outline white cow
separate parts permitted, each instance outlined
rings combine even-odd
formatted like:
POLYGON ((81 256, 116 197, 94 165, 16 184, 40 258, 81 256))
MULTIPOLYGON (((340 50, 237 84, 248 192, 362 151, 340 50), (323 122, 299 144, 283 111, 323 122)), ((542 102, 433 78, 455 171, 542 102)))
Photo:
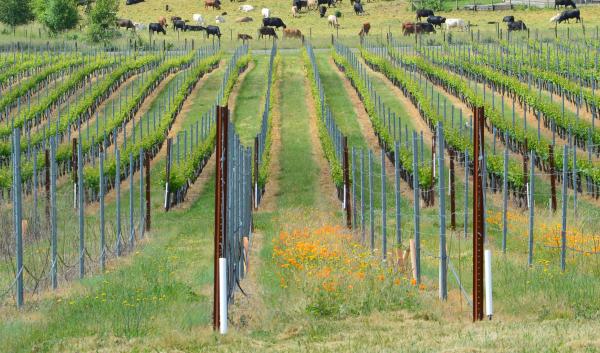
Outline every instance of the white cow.
POLYGON ((192 19, 193 17, 193 21, 200 25, 202 25, 204 24, 204 20, 201 14, 193 14, 192 19))
POLYGON ((299 16, 298 11, 298 10, 297 6, 292 6, 292 17, 294 17, 294 18, 299 16))
POLYGON ((225 18, 223 16, 219 15, 217 16, 216 17, 216 23, 220 24, 225 23, 225 18))
POLYGON ((148 29, 148 25, 143 23, 134 22, 134 27, 139 31, 147 30, 148 29))
POLYGON ((466 22, 462 19, 450 18, 451 19, 446 19, 445 25, 447 30, 449 30, 452 28, 459 28, 460 30, 464 30, 468 29, 468 26, 466 22))
POLYGON ((308 9, 316 9, 317 7, 317 0, 307 0, 307 5, 308 9))
POLYGON ((239 7, 239 9, 243 12, 249 12, 254 10, 254 7, 252 5, 246 4, 239 7))
POLYGON ((337 28, 339 27, 338 19, 337 21, 337 16, 333 15, 329 15, 327 19, 330 26, 334 26, 332 27, 337 28))
POLYGON ((556 14, 558 15, 553 16, 550 20, 550 22, 557 22, 560 16, 560 13, 556 14))
POLYGON ((262 8, 261 12, 264 19, 265 18, 269 18, 270 16, 270 10, 267 8, 262 8))

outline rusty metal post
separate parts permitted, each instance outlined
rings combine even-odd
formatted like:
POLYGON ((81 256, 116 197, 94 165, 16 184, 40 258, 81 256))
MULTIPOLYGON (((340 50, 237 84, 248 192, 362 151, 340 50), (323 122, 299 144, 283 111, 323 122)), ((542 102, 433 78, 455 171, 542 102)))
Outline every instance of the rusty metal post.
POLYGON ((77 138, 73 138, 72 141, 72 148, 71 169, 72 173, 73 191, 74 191, 73 196, 73 206, 76 210, 77 206, 77 181, 78 183, 77 176, 77 138))
POLYGON ((48 222, 48 224, 51 224, 50 219, 50 206, 51 202, 50 179, 50 166, 51 168, 50 160, 49 151, 50 150, 46 149, 44 154, 45 160, 45 181, 46 201, 45 210, 46 218, 48 222))
POLYGON ((167 140, 166 163, 166 172, 165 181, 166 179, 165 188, 164 205, 165 211, 169 212, 170 206, 170 193, 169 189, 171 165, 171 156, 172 142, 172 138, 168 138, 167 140))
POLYGON ((146 151, 146 155, 144 160, 145 166, 145 177, 146 187, 145 192, 146 196, 145 225, 146 232, 151 230, 151 188, 150 167, 150 163, 151 155, 150 151, 146 151))
POLYGON ((556 172, 554 156, 554 149, 552 145, 549 145, 549 159, 550 163, 551 183, 551 208, 553 213, 556 212, 557 208, 556 187, 556 172))
POLYGON ((473 321, 483 320, 483 275, 484 266, 483 261, 484 239, 484 231, 483 216, 484 216, 482 179, 483 175, 482 160, 484 153, 484 146, 483 141, 484 127, 483 122, 484 112, 483 107, 474 107, 474 134, 473 138, 474 144, 474 156, 473 160, 474 168, 473 180, 474 178, 473 199, 473 291, 472 295, 473 307, 473 321))
POLYGON ((213 301, 213 329, 218 330, 220 326, 219 309, 219 298, 220 294, 219 285, 219 259, 222 255, 224 247, 223 243, 223 239, 226 229, 225 209, 227 173, 227 147, 228 113, 228 108, 216 106, 216 111, 216 160, 215 193, 215 199, 214 250, 214 254, 213 301))
MULTIPOLYGON (((348 228, 352 230, 352 219, 350 195, 350 188, 349 165, 348 142, 347 136, 344 136, 342 141, 343 145, 343 167, 344 189, 344 203, 346 214, 346 223, 348 228)), ((384 164, 381 168, 385 168, 384 164)))
POLYGON ((455 173, 454 156, 454 152, 451 151, 449 155, 450 155, 450 201, 451 223, 451 229, 456 231, 456 211, 455 196, 456 192, 455 187, 455 173))

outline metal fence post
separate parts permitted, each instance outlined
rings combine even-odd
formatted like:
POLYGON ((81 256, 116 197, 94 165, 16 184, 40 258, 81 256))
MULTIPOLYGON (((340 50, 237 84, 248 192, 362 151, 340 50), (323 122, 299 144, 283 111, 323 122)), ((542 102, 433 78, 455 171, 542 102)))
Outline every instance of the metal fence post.
POLYGON ((105 185, 104 164, 105 152, 101 151, 99 158, 99 190, 100 212, 100 259, 101 271, 104 272, 105 271, 106 257, 106 250, 105 227, 105 185))
POLYGON ((507 239, 507 218, 508 196, 508 161, 509 163, 508 156, 508 148, 505 148, 503 157, 503 195, 502 218, 503 222, 502 237, 502 249, 503 253, 506 253, 507 239))
POLYGON ((402 242, 401 227, 401 216, 400 181, 399 156, 400 141, 395 142, 394 158, 395 180, 395 220, 396 246, 399 248, 402 242))
POLYGON ((373 191, 373 161, 372 152, 369 148, 368 152, 369 172, 369 201, 370 235, 370 244, 371 252, 373 255, 375 245, 374 226, 374 210, 373 203, 374 205, 373 198, 374 200, 373 191))
POLYGON ((56 290, 58 286, 57 255, 58 246, 57 231, 57 210, 56 183, 57 177, 56 154, 56 141, 54 136, 50 136, 50 155, 48 159, 50 170, 50 176, 48 180, 50 183, 50 206, 49 213, 50 211, 51 237, 51 276, 52 288, 56 290))
POLYGON ((568 164, 568 146, 565 145, 563 151, 563 161, 562 184, 562 212, 561 235, 561 270, 564 272, 566 268, 566 244, 567 240, 566 236, 567 218, 567 210, 568 196, 567 192, 568 164))
POLYGON ((77 185, 78 183, 77 192, 78 199, 79 221, 79 275, 82 279, 85 275, 85 246, 84 207, 84 199, 83 166, 83 162, 81 141, 79 138, 77 146, 77 185))
POLYGON ((386 261, 387 257, 387 230, 386 197, 386 181, 385 158, 385 151, 382 147, 381 152, 381 189, 382 219, 382 253, 383 261, 386 261))
POLYGON ((439 250, 440 257, 439 270, 439 295, 441 300, 447 300, 447 268, 446 245, 446 220, 445 197, 445 185, 444 162, 444 135, 442 123, 438 121, 437 130, 436 128, 438 141, 437 145, 438 149, 438 172, 439 176, 438 180, 440 197, 439 208, 440 225, 439 226, 440 233, 439 234, 440 239, 439 250))
POLYGON ((117 236, 116 243, 116 255, 119 256, 121 255, 121 245, 122 241, 121 236, 122 238, 121 229, 121 210, 120 187, 120 152, 117 147, 115 151, 116 165, 115 182, 116 204, 116 232, 117 236))
POLYGON ((415 270, 416 276, 415 280, 419 285, 421 280, 420 275, 420 208, 419 176, 419 169, 418 171, 419 161, 418 154, 417 133, 413 130, 413 179, 414 201, 414 230, 415 252, 415 270))
POLYGON ((533 264, 533 258, 534 236, 534 192, 535 194, 534 181, 535 155, 532 150, 530 154, 530 169, 529 192, 529 238, 528 261, 528 265, 531 267, 533 264))
POLYGON ((21 151, 20 128, 13 129, 13 159, 13 187, 14 219, 14 226, 16 245, 16 288, 17 290, 16 295, 17 307, 22 308, 24 304, 24 291, 23 272, 24 268, 23 261, 23 240, 22 217, 22 201, 21 166, 21 151))

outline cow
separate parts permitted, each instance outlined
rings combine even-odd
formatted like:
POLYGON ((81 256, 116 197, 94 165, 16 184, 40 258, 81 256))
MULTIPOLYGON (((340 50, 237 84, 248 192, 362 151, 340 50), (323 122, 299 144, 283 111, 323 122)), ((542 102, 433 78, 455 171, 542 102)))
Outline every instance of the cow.
POLYGON ((417 32, 420 33, 436 33, 434 26, 430 23, 417 23, 417 32))
POLYGON ((319 13, 321 18, 323 18, 325 15, 327 11, 327 7, 325 6, 320 6, 319 9, 319 13))
POLYGON ((118 27, 129 29, 133 29, 135 31, 136 28, 134 24, 131 20, 127 19, 117 19, 116 23, 118 27))
POLYGON ((150 23, 148 28, 149 28, 150 35, 151 34, 155 32, 158 33, 163 33, 163 35, 166 35, 166 31, 161 23, 150 23))
POLYGON ((334 6, 335 8, 335 1, 333 0, 317 0, 318 5, 327 5, 329 7, 334 6))
POLYGON ((158 22, 157 23, 166 28, 168 26, 166 18, 163 16, 162 16, 158 18, 158 22))
POLYGON ((179 21, 183 20, 182 17, 178 16, 172 16, 170 19, 173 24, 175 21, 179 21))
POLYGON ((561 7, 559 6, 564 6, 566 9, 569 5, 570 6, 574 9, 576 8, 576 5, 573 0, 555 0, 555 9, 559 9, 561 7))
POLYGON ((254 20, 250 17, 246 16, 247 17, 241 17, 235 20, 235 22, 240 23, 247 23, 252 21, 254 20))
POLYGON ((365 23, 364 22, 361 31, 359 32, 359 36, 369 35, 368 34, 371 28, 371 26, 369 22, 365 23))
POLYGON ((205 29, 200 25, 187 25, 186 23, 184 30, 185 31, 201 31, 205 29))
POLYGON ((259 29, 259 38, 263 38, 263 36, 270 36, 275 38, 276 39, 278 38, 274 28, 264 26, 259 29))
POLYGON ((299 12, 300 10, 301 12, 302 8, 308 8, 308 1, 306 0, 294 0, 293 2, 293 6, 296 6, 299 12))
POLYGON ((134 27, 135 25, 136 30, 144 30, 148 29, 148 25, 141 23, 134 22, 134 27))
POLYGON ((215 17, 215 21, 217 24, 221 24, 226 22, 225 18, 223 16, 219 15, 215 17))
POLYGON ((286 38, 295 38, 302 39, 303 36, 302 35, 300 30, 299 29, 295 29, 287 28, 283 30, 283 37, 286 38))
POLYGON ((204 0, 205 8, 213 7, 215 9, 220 10, 220 1, 218 0, 204 0))
POLYGON ((361 3, 356 1, 355 3, 354 1, 353 8, 354 10, 356 15, 364 14, 364 10, 362 5, 361 3))
POLYGON ((508 31, 514 31, 527 30, 527 28, 524 22, 520 20, 519 21, 511 22, 507 23, 508 31))
POLYGON ((192 18, 194 22, 195 22, 200 25, 202 25, 204 24, 204 20, 201 14, 193 14, 192 18))
POLYGON ((275 17, 272 17, 268 18, 263 18, 262 23, 263 21, 263 26, 268 27, 274 27, 276 28, 283 27, 285 30, 286 26, 282 20, 280 19, 282 18, 275 17))
POLYGON ((447 21, 445 17, 437 16, 428 16, 426 21, 434 26, 442 27, 440 26, 447 21))
POLYGON ((502 21, 506 23, 510 23, 515 21, 515 20, 514 16, 505 16, 502 21))
POLYGON ((185 21, 181 20, 176 20, 172 22, 174 23, 173 24, 174 30, 185 30, 186 25, 185 21))
POLYGON ((576 22, 581 22, 580 11, 579 9, 574 9, 576 10, 567 10, 551 18, 550 22, 555 22, 560 23, 565 21, 569 22, 570 19, 576 19, 576 22))
POLYGON ((207 37, 210 37, 210 35, 217 36, 220 40, 221 35, 220 28, 217 26, 211 25, 207 25, 209 26, 204 27, 207 37))
POLYGON ((238 37, 237 35, 238 40, 241 40, 245 42, 246 41, 253 39, 252 36, 251 36, 247 34, 238 34, 238 37))
POLYGON ((263 17, 263 18, 267 18, 270 17, 270 10, 267 8, 263 8, 261 9, 261 13, 263 17))
POLYGON ((416 12, 416 20, 419 21, 420 21, 422 17, 426 18, 430 16, 435 16, 433 10, 427 9, 418 9, 416 12))
POLYGON ((468 29, 468 26, 466 22, 462 19, 450 18, 452 19, 446 19, 445 26, 446 24, 446 29, 449 30, 452 28, 458 28, 462 30, 464 30, 468 29))
POLYGON ((239 9, 240 11, 245 12, 249 12, 254 10, 254 7, 252 5, 246 4, 239 7, 239 9))
POLYGON ((329 15, 327 19, 329 25, 334 27, 335 28, 339 28, 339 24, 337 18, 337 16, 333 15, 329 15))
POLYGON ((307 0, 307 7, 309 10, 313 9, 313 10, 318 8, 317 0, 307 0))
POLYGON ((292 16, 293 18, 298 17, 299 17, 298 9, 297 6, 292 6, 291 13, 292 11, 292 16))
POLYGON ((436 33, 434 28, 432 24, 428 23, 417 23, 407 22, 409 23, 404 23, 402 26, 403 33, 405 36, 416 33, 436 33))
POLYGON ((142 2, 144 2, 144 0, 126 0, 126 5, 132 5, 142 2))

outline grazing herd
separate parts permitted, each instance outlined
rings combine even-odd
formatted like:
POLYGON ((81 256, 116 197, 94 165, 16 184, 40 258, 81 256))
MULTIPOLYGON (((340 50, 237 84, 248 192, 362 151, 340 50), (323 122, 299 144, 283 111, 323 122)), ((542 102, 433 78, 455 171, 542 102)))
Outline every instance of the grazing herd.
MULTIPOLYGON (((416 22, 408 22, 402 23, 402 31, 404 35, 436 33, 436 28, 443 28, 448 31, 455 29, 463 31, 468 30, 471 24, 463 19, 459 18, 448 18, 436 15, 432 9, 416 9, 416 22), (427 22, 422 22, 423 18, 427 22)), ((338 9, 332 14, 327 15, 328 9, 332 7, 337 8, 337 4, 343 0, 292 0, 292 18, 299 17, 302 11, 317 11, 320 18, 326 18, 329 26, 335 29, 340 27, 339 18, 343 15, 338 9)), ((277 32, 281 27, 283 30, 283 38, 305 39, 299 29, 288 28, 281 18, 271 16, 271 10, 267 8, 261 8, 262 24, 258 30, 258 38, 270 37, 277 39, 277 32)), ((192 22, 175 15, 170 18, 172 27, 176 31, 204 31, 207 37, 214 36, 220 39, 221 35, 220 27, 213 25, 205 25, 205 19, 200 13, 192 14, 192 22)), ((165 35, 169 25, 166 18, 161 16, 157 22, 147 24, 137 23, 127 19, 118 19, 116 25, 120 28, 136 30, 148 30, 151 35, 161 33, 165 35)), ((557 23, 568 22, 574 18, 578 23, 582 21, 580 11, 573 0, 555 0, 555 9, 572 7, 552 17, 549 22, 557 23)), ((523 20, 516 20, 514 16, 510 15, 504 17, 502 22, 506 24, 508 32, 529 30, 523 20)), ((365 11, 361 0, 350 0, 355 16, 365 15, 365 11)), ((205 9, 221 10, 221 0, 203 0, 205 9)), ((248 13, 254 11, 255 7, 247 3, 238 7, 242 13, 248 13)), ((372 25, 367 22, 362 25, 359 36, 368 35, 372 25)), ((247 23, 255 21, 250 15, 236 18, 235 23, 247 23)), ((220 24, 225 23, 227 12, 215 16, 215 23, 220 24)), ((238 33, 238 40, 246 41, 254 39, 250 34, 238 33)), ((126 5, 136 4, 145 0, 126 0, 126 5)), ((166 4, 166 10, 171 12, 172 8, 166 4)))

